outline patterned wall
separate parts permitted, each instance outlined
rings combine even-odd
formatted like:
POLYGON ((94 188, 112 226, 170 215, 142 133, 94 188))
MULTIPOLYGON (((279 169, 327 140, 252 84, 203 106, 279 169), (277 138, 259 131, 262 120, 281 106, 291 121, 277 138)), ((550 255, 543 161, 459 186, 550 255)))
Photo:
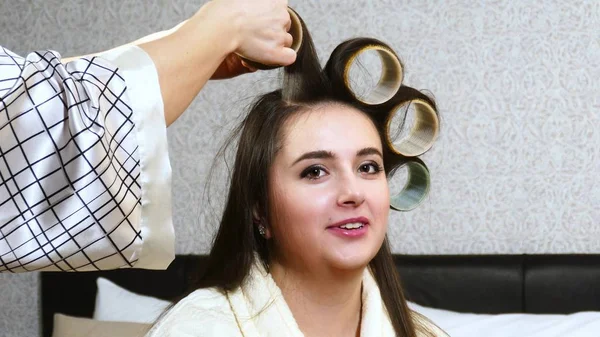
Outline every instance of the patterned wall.
MULTIPOLYGON (((406 64, 405 84, 429 90, 435 95, 442 119, 441 137, 435 147, 423 157, 432 172, 432 192, 424 205, 411 213, 391 215, 390 234, 395 252, 420 254, 521 253, 600 253, 600 131, 600 7, 599 1, 478 1, 369 1, 347 0, 342 3, 332 0, 295 1, 290 3, 306 21, 323 61, 337 44, 353 36, 374 36, 391 44, 406 64)), ((49 47, 67 56, 108 49, 155 31, 168 28, 194 13, 203 1, 171 0, 90 0, 0 1, 0 44, 18 53, 49 47)), ((208 170, 221 141, 255 94, 276 86, 277 72, 266 72, 235 80, 210 83, 194 102, 187 113, 168 130, 173 171, 174 216, 179 253, 202 253, 207 251, 220 207, 222 179, 216 179, 209 205, 203 195, 208 170)), ((38 323, 37 274, 0 275, 0 336, 36 336, 38 323)))

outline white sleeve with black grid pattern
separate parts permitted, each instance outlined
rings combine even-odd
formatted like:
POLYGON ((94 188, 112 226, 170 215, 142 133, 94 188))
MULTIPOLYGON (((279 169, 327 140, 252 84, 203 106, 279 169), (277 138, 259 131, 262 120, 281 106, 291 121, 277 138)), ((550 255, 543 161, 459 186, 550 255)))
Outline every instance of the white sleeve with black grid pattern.
POLYGON ((170 188, 170 169, 166 147, 166 134, 156 71, 150 58, 138 47, 121 48, 96 57, 84 58, 63 65, 57 52, 50 51, 31 52, 25 59, 0 46, 0 272, 23 272, 41 270, 80 271, 135 267, 155 269, 165 268, 172 258, 173 235, 170 214, 170 195, 165 198, 152 190, 170 188), (151 133, 154 138, 161 128, 164 137, 142 144, 151 133))

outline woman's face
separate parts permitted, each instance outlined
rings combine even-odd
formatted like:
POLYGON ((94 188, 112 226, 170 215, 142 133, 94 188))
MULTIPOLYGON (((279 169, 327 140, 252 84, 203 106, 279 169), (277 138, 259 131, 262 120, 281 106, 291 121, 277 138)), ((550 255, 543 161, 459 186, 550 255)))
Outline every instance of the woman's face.
POLYGON ((381 140, 371 120, 361 112, 353 108, 338 104, 327 104, 307 112, 300 113, 289 119, 284 126, 281 146, 270 169, 269 194, 271 209, 269 216, 271 226, 267 235, 273 241, 275 258, 281 263, 297 267, 328 267, 336 269, 351 269, 364 268, 380 249, 386 233, 389 208, 389 192, 383 165, 381 140))

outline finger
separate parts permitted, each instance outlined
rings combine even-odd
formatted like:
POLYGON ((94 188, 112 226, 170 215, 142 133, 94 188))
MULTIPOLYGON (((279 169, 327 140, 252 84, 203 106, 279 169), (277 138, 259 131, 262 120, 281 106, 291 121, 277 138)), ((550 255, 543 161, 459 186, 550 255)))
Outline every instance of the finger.
POLYGON ((286 33, 284 37, 284 41, 283 46, 286 47, 291 47, 293 43, 293 36, 291 34, 287 33, 286 33))
POLYGON ((290 29, 292 24, 291 18, 288 12, 286 12, 286 21, 284 23, 284 28, 287 33, 290 29))
POLYGON ((285 47, 281 49, 274 55, 274 59, 272 63, 286 66, 291 64, 295 62, 297 56, 295 51, 294 50, 290 48, 285 47))

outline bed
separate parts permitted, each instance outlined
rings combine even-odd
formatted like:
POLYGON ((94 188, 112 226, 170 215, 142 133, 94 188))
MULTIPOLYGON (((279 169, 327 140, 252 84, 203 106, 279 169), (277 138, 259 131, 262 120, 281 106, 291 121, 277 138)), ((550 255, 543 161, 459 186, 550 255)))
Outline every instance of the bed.
MULTIPOLYGON (((403 282, 407 298, 416 304, 429 308, 441 309, 453 313, 471 313, 495 315, 509 313, 548 314, 568 314, 582 312, 600 312, 600 260, 600 255, 503 255, 417 256, 395 255, 395 261, 403 282)), ((93 317, 96 297, 96 284, 98 277, 105 278, 132 292, 171 301, 185 294, 193 280, 201 273, 205 257, 196 255, 179 255, 166 271, 127 269, 98 272, 74 273, 40 272, 41 332, 43 337, 52 337, 54 313, 80 317, 93 317)), ((600 336, 600 330, 596 330, 596 336, 600 336)), ((600 328, 600 313, 598 323, 600 328)))

